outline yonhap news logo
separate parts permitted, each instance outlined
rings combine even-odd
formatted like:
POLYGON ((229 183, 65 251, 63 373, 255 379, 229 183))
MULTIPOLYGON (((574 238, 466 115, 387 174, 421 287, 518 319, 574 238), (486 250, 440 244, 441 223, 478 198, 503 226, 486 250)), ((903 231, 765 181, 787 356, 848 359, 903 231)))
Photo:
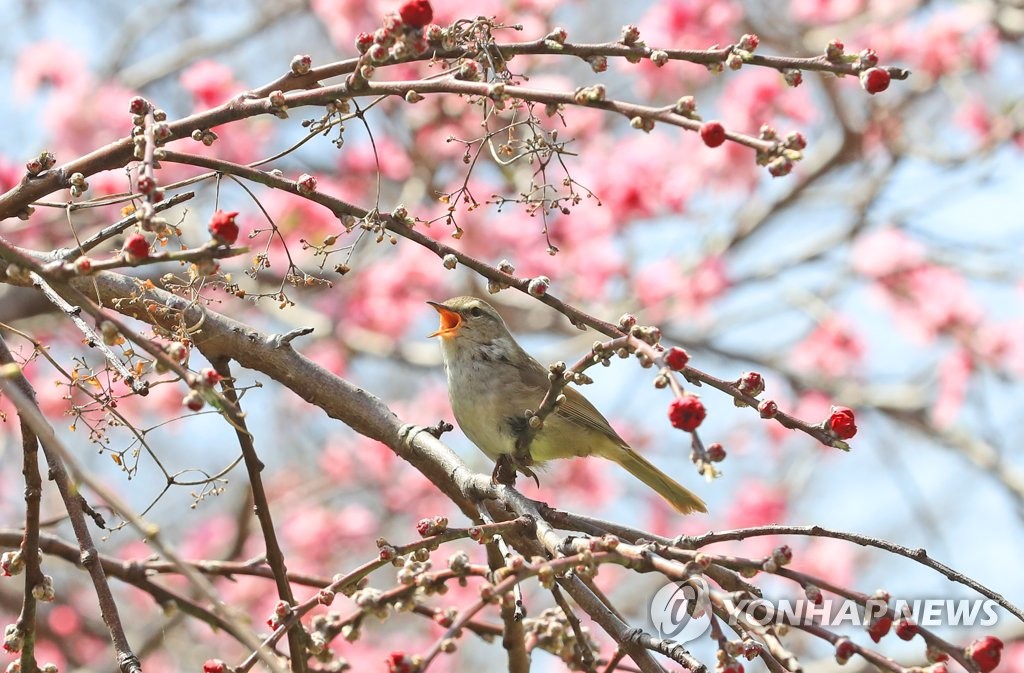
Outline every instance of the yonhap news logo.
MULTIPOLYGON (((720 618, 734 627, 742 617, 745 623, 762 625, 813 625, 829 627, 856 626, 868 627, 887 614, 894 614, 897 620, 906 619, 921 627, 991 627, 998 622, 997 602, 989 599, 955 599, 945 598, 880 600, 873 597, 863 604, 847 599, 837 600, 800 598, 772 600, 755 597, 743 597, 731 592, 715 591, 715 600, 720 618)), ((711 605, 710 594, 712 590, 702 577, 693 577, 685 581, 666 584, 655 593, 650 602, 650 619, 654 631, 663 639, 684 643, 698 638, 709 629, 711 605)))
POLYGON ((654 629, 662 639, 684 643, 694 640, 707 631, 710 625, 708 592, 709 588, 707 583, 702 577, 693 577, 681 582, 674 582, 665 585, 654 594, 650 606, 650 618, 654 629))

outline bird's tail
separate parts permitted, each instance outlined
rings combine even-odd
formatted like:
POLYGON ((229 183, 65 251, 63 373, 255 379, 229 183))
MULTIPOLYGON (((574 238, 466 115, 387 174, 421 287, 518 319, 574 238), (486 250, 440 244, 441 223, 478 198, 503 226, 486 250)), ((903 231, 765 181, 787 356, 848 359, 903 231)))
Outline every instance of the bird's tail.
POLYGON ((705 503, 696 495, 661 471, 651 463, 632 449, 627 447, 616 447, 616 450, 600 454, 604 457, 617 463, 656 492, 677 511, 682 514, 686 514, 694 512, 708 512, 705 503))

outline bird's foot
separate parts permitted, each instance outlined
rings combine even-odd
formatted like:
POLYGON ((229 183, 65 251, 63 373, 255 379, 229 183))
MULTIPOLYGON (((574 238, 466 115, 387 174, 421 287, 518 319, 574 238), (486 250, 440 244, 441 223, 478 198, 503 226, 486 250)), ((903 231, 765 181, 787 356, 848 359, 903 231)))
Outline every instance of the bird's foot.
POLYGON ((516 477, 516 467, 510 454, 501 454, 497 457, 491 479, 492 483, 496 485, 500 484, 512 487, 515 485, 516 477))
POLYGON ((514 487, 516 482, 517 471, 534 480, 538 488, 540 487, 539 479, 535 472, 526 465, 519 461, 511 454, 500 454, 497 459, 492 474, 492 483, 514 487))

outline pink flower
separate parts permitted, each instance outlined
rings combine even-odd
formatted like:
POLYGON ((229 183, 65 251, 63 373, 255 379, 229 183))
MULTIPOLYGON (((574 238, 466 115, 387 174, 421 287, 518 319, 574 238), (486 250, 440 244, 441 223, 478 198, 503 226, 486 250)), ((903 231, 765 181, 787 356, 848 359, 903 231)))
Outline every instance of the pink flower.
POLYGON ((846 542, 832 539, 811 538, 805 546, 794 553, 789 569, 818 577, 838 586, 851 586, 857 577, 857 563, 854 551, 856 547, 846 542))
POLYGON ((969 351, 961 348, 953 351, 943 358, 938 369, 938 388, 937 395, 931 410, 931 417, 936 426, 942 428, 948 428, 953 424, 965 400, 968 386, 975 367, 974 359, 969 351))
POLYGON ((865 276, 876 279, 919 266, 925 260, 922 246, 898 229, 887 228, 872 233, 858 239, 852 250, 852 262, 855 270, 865 276))
POLYGON ((440 295, 441 276, 436 272, 439 263, 435 255, 423 248, 406 244, 392 249, 378 261, 364 267, 359 274, 352 277, 352 284, 345 303, 340 305, 335 296, 328 299, 351 323, 359 328, 395 338, 400 337, 411 324, 420 318, 425 300, 440 295))
POLYGON ((47 620, 51 629, 56 635, 66 637, 71 636, 79 632, 81 628, 81 617, 77 611, 69 606, 65 605, 54 605, 50 611, 47 620))
POLYGON ((758 526, 770 524, 783 523, 786 517, 788 497, 784 492, 759 481, 746 480, 738 488, 731 507, 724 517, 729 527, 740 528, 758 526))
POLYGON ((997 123, 1001 125, 1002 121, 992 115, 983 99, 976 97, 964 103, 960 108, 955 117, 956 122, 974 135, 980 144, 989 140, 997 123))
POLYGON ((24 174, 24 167, 20 167, 16 164, 10 161, 5 157, 0 157, 0 193, 5 192, 19 184, 21 179, 24 174))
POLYGON ((408 179, 413 168, 412 161, 407 151, 390 136, 375 137, 376 152, 368 142, 346 143, 339 165, 340 172, 344 175, 356 174, 375 175, 378 170, 384 178, 397 181, 404 181, 408 179))
POLYGON ((245 88, 236 81, 230 68, 224 64, 210 60, 202 60, 191 66, 180 75, 180 85, 192 95, 198 109, 207 109, 222 104, 245 88))
POLYGON ((813 120, 815 109, 807 89, 802 87, 795 89, 788 86, 777 72, 763 68, 743 69, 738 75, 729 78, 719 104, 723 112, 723 121, 727 129, 756 134, 763 123, 777 123, 782 117, 797 123, 805 124, 813 120))
POLYGON ((59 41, 44 41, 28 45, 19 53, 17 63, 13 69, 13 90, 17 100, 26 100, 37 92, 42 85, 49 85, 59 90, 71 86, 75 86, 83 80, 89 78, 83 65, 84 61, 81 55, 69 46, 59 41))
POLYGON ((654 4, 638 23, 641 37, 650 45, 671 45, 681 48, 703 48, 711 44, 727 44, 735 37, 736 25, 742 17, 742 12, 734 3, 717 0, 668 0, 654 4))
POLYGON ((723 294, 730 286, 723 259, 718 256, 710 256, 701 261, 687 275, 674 261, 664 260, 643 265, 634 280, 634 293, 653 321, 661 319, 668 307, 662 304, 670 304, 680 312, 701 314, 708 311, 711 302, 723 294))
POLYGON ((829 24, 844 21, 861 12, 865 5, 865 0, 790 0, 790 14, 796 20, 806 24, 819 26, 823 24, 829 24))
POLYGON ((834 378, 846 375, 859 367, 864 356, 864 345, 845 319, 833 316, 819 323, 806 338, 793 348, 792 361, 795 367, 817 374, 834 378))

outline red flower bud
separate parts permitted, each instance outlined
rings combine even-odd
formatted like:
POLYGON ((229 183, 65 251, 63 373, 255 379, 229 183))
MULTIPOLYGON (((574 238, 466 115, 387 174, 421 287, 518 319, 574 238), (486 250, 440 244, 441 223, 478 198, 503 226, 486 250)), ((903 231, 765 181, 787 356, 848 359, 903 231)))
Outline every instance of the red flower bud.
POLYGON ((399 8, 399 14, 403 22, 409 26, 417 29, 422 28, 431 22, 433 18, 433 12, 429 0, 408 0, 399 8))
POLYGON ((356 49, 361 53, 365 53, 374 42, 374 38, 373 34, 362 32, 357 35, 355 42, 356 49))
POLYGON ((227 670, 226 663, 220 659, 208 659, 203 666, 203 673, 223 673, 227 670))
POLYGON ((697 396, 687 394, 673 400, 669 408, 669 418, 672 425, 677 428, 690 432, 696 429, 706 417, 706 408, 697 396))
POLYGON ((857 430, 853 411, 849 408, 832 406, 831 410, 831 414, 826 422, 827 428, 840 439, 845 440, 852 438, 856 434, 857 430))
POLYGON ((966 649, 966 654, 976 664, 982 673, 988 673, 996 668, 1000 662, 1001 654, 1004 644, 1000 639, 993 636, 987 636, 971 643, 966 649))
POLYGON ((146 259, 149 255, 149 244, 145 237, 141 234, 136 233, 128 237, 125 241, 123 247, 123 252, 125 256, 135 260, 139 260, 146 259))
POLYGON ((204 407, 205 402, 202 396, 197 391, 193 390, 188 392, 183 399, 183 406, 192 411, 199 411, 204 407))
POLYGON ((132 98, 129 104, 129 110, 132 115, 141 115, 146 113, 150 107, 150 103, 143 97, 135 96, 137 97, 132 98))
POLYGON ((884 69, 873 67, 860 73, 860 80, 862 88, 870 94, 876 94, 886 90, 889 86, 891 78, 889 73, 884 69))
POLYGON ((392 652, 387 659, 388 669, 389 673, 412 673, 413 668, 411 659, 401 652, 392 652))
POLYGON ((918 627, 911 619, 903 618, 896 623, 895 630, 896 635, 901 639, 907 641, 911 640, 918 632, 918 627))
POLYGON ((208 229, 215 240, 219 243, 226 245, 230 245, 236 242, 239 234, 239 227, 235 220, 238 213, 237 211, 228 212, 219 210, 214 213, 208 225, 208 229))
POLYGON ((709 462, 720 462, 724 460, 726 456, 726 452, 722 444, 715 442, 708 446, 706 450, 709 462))
POLYGON ((742 374, 736 385, 740 391, 749 395, 755 397, 764 391, 765 386, 762 375, 757 372, 752 371, 742 374))
POLYGON ((852 641, 847 638, 841 638, 835 642, 835 655, 836 661, 840 664, 845 664, 855 653, 855 647, 852 641))
POLYGON ((888 615, 883 615, 873 622, 868 629, 868 633, 871 639, 877 644, 891 629, 893 621, 892 617, 888 615))
POLYGON ((223 377, 212 368, 205 368, 200 371, 200 376, 205 384, 212 387, 221 381, 223 377))
POLYGON ((664 354, 664 362, 669 368, 676 371, 680 371, 685 368, 689 360, 689 355, 684 349, 677 347, 672 347, 664 354))
POLYGON ((701 138, 706 145, 712 148, 720 146, 724 143, 726 138, 724 126, 720 122, 714 121, 710 121, 702 124, 700 131, 701 138))

